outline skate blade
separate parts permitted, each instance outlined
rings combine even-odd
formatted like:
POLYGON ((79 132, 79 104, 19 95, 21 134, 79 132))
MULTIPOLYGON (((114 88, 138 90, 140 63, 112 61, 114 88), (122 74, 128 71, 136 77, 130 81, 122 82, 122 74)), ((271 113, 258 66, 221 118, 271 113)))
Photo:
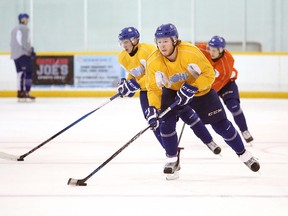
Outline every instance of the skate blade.
POLYGON ((24 103, 28 103, 35 102, 35 99, 32 99, 22 98, 17 100, 19 101, 17 102, 24 103))
POLYGON ((250 143, 246 143, 245 146, 248 147, 253 147, 253 143, 251 141, 250 143))
POLYGON ((179 171, 176 171, 172 174, 166 174, 166 180, 170 181, 171 180, 175 180, 179 179, 179 171))
POLYGON ((25 102, 27 100, 24 98, 18 98, 18 102, 25 102))

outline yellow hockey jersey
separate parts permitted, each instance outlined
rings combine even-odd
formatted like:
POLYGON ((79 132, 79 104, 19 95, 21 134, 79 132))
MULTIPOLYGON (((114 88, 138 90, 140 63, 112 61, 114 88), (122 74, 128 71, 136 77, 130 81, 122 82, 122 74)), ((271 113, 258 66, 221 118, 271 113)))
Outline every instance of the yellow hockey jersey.
POLYGON ((152 52, 156 50, 156 48, 154 45, 150 44, 139 43, 138 46, 138 50, 134 56, 131 56, 124 50, 120 53, 118 57, 118 61, 122 68, 128 73, 127 78, 127 80, 134 78, 139 83, 141 90, 146 90, 146 87, 145 83, 146 79, 145 78, 146 64, 148 57, 152 52))
POLYGON ((212 66, 208 60, 200 50, 194 45, 190 43, 185 42, 181 42, 176 48, 178 51, 177 57, 174 62, 170 62, 167 58, 163 56, 159 50, 154 51, 147 61, 146 76, 146 86, 148 94, 149 105, 160 109, 161 104, 162 86, 173 90, 179 90, 184 82, 186 82, 191 85, 197 87, 199 91, 195 95, 195 97, 203 95, 209 92, 215 79, 214 71, 212 66))

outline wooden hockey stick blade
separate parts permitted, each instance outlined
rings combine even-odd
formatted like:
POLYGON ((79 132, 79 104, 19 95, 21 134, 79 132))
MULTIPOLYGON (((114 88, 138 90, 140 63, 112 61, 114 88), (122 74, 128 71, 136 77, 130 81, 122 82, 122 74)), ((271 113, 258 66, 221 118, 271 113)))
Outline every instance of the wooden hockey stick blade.
POLYGON ((76 186, 87 186, 87 182, 86 184, 83 180, 81 180, 70 178, 68 181, 67 185, 76 186))
POLYGON ((15 155, 9 154, 2 152, 0 152, 0 158, 2 159, 6 159, 16 161, 22 161, 25 160, 20 157, 15 155))

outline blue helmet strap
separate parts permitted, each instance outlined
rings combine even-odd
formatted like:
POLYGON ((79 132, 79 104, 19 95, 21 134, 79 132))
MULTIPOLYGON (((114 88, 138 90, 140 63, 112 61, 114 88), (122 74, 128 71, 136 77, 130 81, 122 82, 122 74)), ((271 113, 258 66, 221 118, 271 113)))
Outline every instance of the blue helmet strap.
POLYGON ((138 50, 139 38, 135 38, 134 36, 134 40, 137 39, 137 43, 135 45, 133 42, 130 37, 130 39, 129 39, 133 47, 131 53, 129 53, 130 56, 134 56, 137 52, 138 50))
POLYGON ((218 61, 219 59, 223 57, 225 51, 224 48, 222 52, 221 53, 218 47, 219 52, 219 56, 216 58, 211 60, 214 62, 218 61))
POLYGON ((131 57, 135 55, 136 54, 138 50, 138 45, 137 47, 138 43, 135 45, 132 43, 133 44, 133 48, 131 52, 129 54, 131 57))

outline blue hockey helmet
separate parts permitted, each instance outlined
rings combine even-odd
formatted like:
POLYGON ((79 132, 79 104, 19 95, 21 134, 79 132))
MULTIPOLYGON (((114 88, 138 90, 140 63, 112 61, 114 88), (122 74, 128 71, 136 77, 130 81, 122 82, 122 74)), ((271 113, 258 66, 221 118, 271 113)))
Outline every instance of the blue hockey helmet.
POLYGON ((26 13, 20 13, 18 16, 18 20, 20 21, 24 18, 29 19, 29 15, 26 13))
POLYGON ((155 35, 155 39, 169 37, 174 38, 172 39, 177 40, 178 38, 178 32, 176 28, 173 24, 167 23, 169 24, 163 24, 159 26, 156 30, 155 35))
POLYGON ((121 41, 122 40, 134 38, 139 38, 140 36, 140 34, 136 28, 132 27, 126 27, 124 28, 120 31, 120 32, 118 36, 118 39, 121 41))
POLYGON ((217 36, 213 36, 208 43, 209 47, 219 48, 217 49, 221 50, 219 49, 224 49, 226 45, 225 39, 223 37, 217 36))

